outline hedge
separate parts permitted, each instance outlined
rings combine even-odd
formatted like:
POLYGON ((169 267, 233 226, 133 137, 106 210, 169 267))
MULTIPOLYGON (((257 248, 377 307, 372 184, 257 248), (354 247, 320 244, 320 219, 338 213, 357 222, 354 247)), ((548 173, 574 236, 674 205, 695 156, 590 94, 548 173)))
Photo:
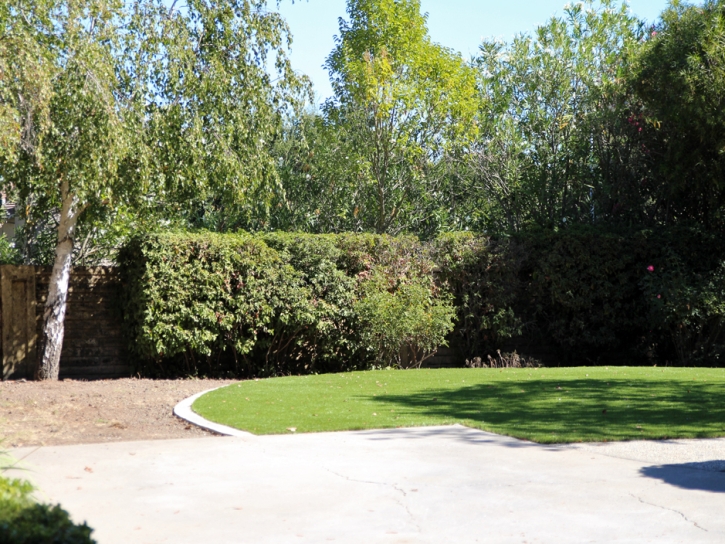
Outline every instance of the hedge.
POLYGON ((550 365, 593 364, 720 364, 725 354, 725 252, 720 235, 686 228, 605 233, 588 227, 561 231, 532 231, 497 239, 474 233, 449 233, 423 244, 414 237, 394 237, 363 234, 315 235, 295 233, 225 234, 175 232, 137 236, 121 251, 125 322, 140 373, 148 375, 213 375, 260 376, 339 371, 390 366, 417 366, 449 339, 462 360, 513 352, 550 365))
POLYGON ((173 232, 137 236, 120 253, 124 291, 123 302, 126 331, 141 374, 158 376, 201 375, 269 376, 294 373, 339 371, 388 366, 417 366, 441 344, 453 327, 454 310, 450 298, 436 286, 433 275, 434 263, 425 257, 425 249, 416 239, 369 235, 227 234, 173 232))
POLYGON ((684 228, 619 232, 600 231, 592 228, 580 228, 561 231, 528 231, 509 238, 495 240, 484 236, 462 233, 447 234, 433 242, 442 280, 454 292, 458 315, 454 340, 464 358, 485 357, 501 350, 530 355, 549 365, 644 364, 721 365, 725 356, 725 248, 721 234, 684 228))

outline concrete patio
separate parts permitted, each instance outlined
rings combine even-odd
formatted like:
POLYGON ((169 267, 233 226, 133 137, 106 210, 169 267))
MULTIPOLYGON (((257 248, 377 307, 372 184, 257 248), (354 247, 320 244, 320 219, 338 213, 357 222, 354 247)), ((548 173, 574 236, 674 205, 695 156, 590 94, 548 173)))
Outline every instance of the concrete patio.
POLYGON ((40 488, 42 500, 61 503, 77 521, 86 520, 96 530, 94 536, 100 544, 129 543, 268 543, 309 542, 392 543, 493 542, 498 543, 725 542, 725 439, 571 446, 542 446, 459 426, 297 435, 151 441, 17 449, 10 452, 29 470, 10 474, 31 478, 40 488))

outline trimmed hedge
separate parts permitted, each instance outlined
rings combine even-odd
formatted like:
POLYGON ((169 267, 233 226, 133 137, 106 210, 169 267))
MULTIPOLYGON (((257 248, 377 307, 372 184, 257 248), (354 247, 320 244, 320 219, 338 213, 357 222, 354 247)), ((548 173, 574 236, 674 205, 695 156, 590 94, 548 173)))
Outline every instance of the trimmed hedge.
POLYGON ((614 364, 677 364, 720 365, 725 355, 725 252, 720 235, 682 228, 656 231, 606 232, 581 228, 562 231, 530 231, 500 240, 470 233, 450 233, 424 244, 413 238, 361 234, 315 235, 292 233, 245 234, 175 233, 145 235, 135 238, 121 253, 125 291, 124 314, 133 352, 141 362, 137 371, 147 375, 213 375, 259 376, 352 370, 388 366, 417 366, 449 337, 463 360, 515 351, 549 365, 614 364))
POLYGON ((417 239, 367 235, 250 234, 167 233, 144 235, 133 239, 121 252, 124 316, 132 350, 140 362, 138 372, 148 375, 211 375, 264 376, 297 373, 338 371, 386 366, 415 366, 441 344, 453 326, 454 311, 450 299, 436 287, 433 275, 434 265, 417 239))
POLYGON ((494 240, 483 236, 457 233, 443 236, 434 242, 436 258, 441 268, 440 277, 454 293, 458 316, 454 339, 464 358, 485 357, 501 350, 530 355, 552 365, 613 364, 654 364, 721 365, 725 356, 725 250, 720 234, 684 228, 625 232, 603 232, 588 227, 563 231, 537 231, 523 232, 509 239, 494 240))

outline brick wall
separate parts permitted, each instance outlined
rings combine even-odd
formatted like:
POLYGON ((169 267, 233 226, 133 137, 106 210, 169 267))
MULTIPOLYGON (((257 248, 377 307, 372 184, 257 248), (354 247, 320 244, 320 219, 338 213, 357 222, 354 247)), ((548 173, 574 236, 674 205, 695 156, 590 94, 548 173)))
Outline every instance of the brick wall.
MULTIPOLYGON (((91 379, 126 377, 130 375, 130 368, 125 352, 121 329, 121 317, 118 309, 119 279, 117 269, 109 267, 74 267, 71 273, 69 295, 65 325, 65 333, 60 365, 60 378, 91 379)), ((36 318, 38 339, 42 332, 42 317, 47 296, 51 269, 37 267, 36 272, 36 318)))
MULTIPOLYGON (((130 370, 122 337, 121 318, 118 308, 118 298, 120 286, 118 272, 115 268, 100 267, 94 268, 76 267, 71 271, 64 340, 60 364, 60 378, 89 379, 109 378, 129 376, 130 370)), ((0 269, 0 349, 2 356, 2 379, 33 379, 37 368, 38 356, 37 348, 42 332, 44 305, 47 298, 51 269, 42 267, 2 265, 0 269)))

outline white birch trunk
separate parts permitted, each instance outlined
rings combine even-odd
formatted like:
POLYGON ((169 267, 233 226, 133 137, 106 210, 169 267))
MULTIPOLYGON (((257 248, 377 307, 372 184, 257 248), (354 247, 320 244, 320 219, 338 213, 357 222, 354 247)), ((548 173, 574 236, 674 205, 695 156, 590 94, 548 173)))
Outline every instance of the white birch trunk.
POLYGON ((64 335, 64 326, 75 231, 79 212, 76 200, 69 190, 68 181, 63 181, 61 185, 61 194, 62 200, 55 261, 50 279, 48 298, 45 304, 43 323, 43 331, 39 350, 40 358, 37 375, 39 380, 58 380, 60 365, 60 358, 64 335))

